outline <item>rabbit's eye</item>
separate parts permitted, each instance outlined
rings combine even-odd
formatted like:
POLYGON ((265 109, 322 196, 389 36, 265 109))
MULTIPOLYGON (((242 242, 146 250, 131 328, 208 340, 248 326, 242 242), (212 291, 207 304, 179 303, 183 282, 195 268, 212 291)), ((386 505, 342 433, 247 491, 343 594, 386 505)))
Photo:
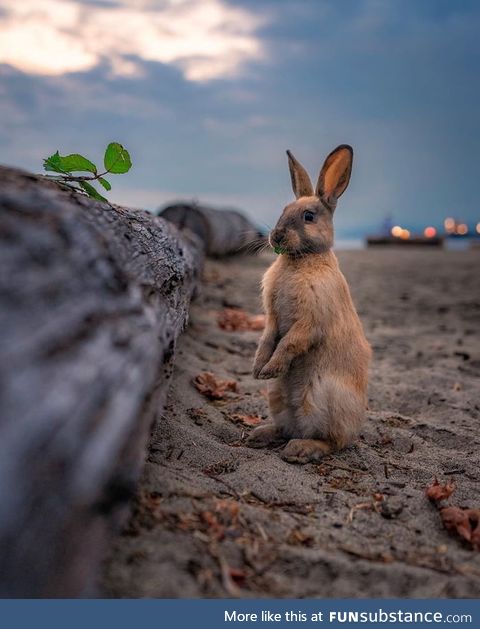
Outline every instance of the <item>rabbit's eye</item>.
POLYGON ((304 214, 304 222, 308 223, 312 223, 314 221, 315 217, 314 213, 310 211, 305 211, 304 214))

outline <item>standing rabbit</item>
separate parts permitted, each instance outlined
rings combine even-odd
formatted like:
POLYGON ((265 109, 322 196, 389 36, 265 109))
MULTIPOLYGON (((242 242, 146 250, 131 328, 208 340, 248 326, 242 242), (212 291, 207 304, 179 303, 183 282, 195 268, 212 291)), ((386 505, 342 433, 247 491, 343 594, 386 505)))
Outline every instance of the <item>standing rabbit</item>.
POLYGON ((285 208, 269 239, 271 246, 281 253, 265 274, 263 280, 263 299, 266 316, 266 326, 257 350, 253 370, 254 377, 260 379, 274 379, 269 385, 268 400, 273 421, 256 428, 248 438, 248 446, 259 447, 289 439, 281 455, 290 462, 318 461, 324 455, 348 445, 357 435, 365 415, 369 365, 371 350, 351 298, 348 286, 333 252, 333 215, 337 201, 349 184, 354 150, 349 145, 341 145, 329 154, 321 170, 315 191, 304 167, 287 151, 293 190, 297 200, 285 208))

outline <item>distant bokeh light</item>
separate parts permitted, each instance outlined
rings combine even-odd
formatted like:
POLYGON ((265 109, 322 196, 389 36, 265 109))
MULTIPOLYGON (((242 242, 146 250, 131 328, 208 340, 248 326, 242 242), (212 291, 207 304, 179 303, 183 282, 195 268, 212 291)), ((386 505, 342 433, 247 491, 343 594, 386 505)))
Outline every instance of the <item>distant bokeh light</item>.
POLYGON ((397 226, 392 227, 391 232, 392 236, 397 237, 401 237, 403 230, 400 226, 396 225, 397 226))
POLYGON ((449 233, 453 233, 455 230, 455 221, 454 219, 449 217, 445 219, 444 224, 445 231, 447 231, 449 233))

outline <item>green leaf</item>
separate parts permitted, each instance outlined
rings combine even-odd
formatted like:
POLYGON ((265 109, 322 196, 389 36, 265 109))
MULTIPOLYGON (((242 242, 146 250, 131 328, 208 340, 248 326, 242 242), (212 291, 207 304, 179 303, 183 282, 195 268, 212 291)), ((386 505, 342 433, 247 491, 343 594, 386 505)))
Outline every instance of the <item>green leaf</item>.
POLYGON ((108 200, 99 193, 98 192, 92 185, 85 181, 78 181, 79 184, 91 198, 108 203, 108 200))
POLYGON ((106 170, 111 173, 118 174, 122 174, 128 172, 132 165, 129 153, 121 144, 113 142, 109 144, 105 152, 104 163, 106 170))
POLYGON ((102 177, 98 177, 98 180, 101 185, 108 191, 112 190, 111 189, 111 185, 107 180, 102 177))
POLYGON ((95 174, 97 173, 97 169, 95 165, 89 160, 83 156, 79 154, 72 154, 65 156, 59 156, 60 160, 60 164, 62 169, 67 172, 86 171, 95 174))
POLYGON ((57 150, 56 153, 44 160, 44 170, 62 173, 68 173, 78 171, 86 171, 94 174, 98 173, 96 167, 93 163, 83 156, 79 154, 72 154, 65 156, 61 156, 57 150))
POLYGON ((61 159, 58 150, 54 154, 44 160, 43 166, 46 171, 56 172, 61 173, 65 172, 61 166, 61 159))

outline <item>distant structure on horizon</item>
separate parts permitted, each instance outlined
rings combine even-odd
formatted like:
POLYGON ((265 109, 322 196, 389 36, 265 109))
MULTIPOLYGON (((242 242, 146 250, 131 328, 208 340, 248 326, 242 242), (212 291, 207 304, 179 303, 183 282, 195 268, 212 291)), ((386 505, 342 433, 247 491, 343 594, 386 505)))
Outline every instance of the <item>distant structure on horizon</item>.
POLYGON ((394 223, 393 218, 391 214, 386 214, 379 234, 368 235, 366 239, 367 245, 412 244, 419 245, 442 246, 445 238, 476 239, 480 239, 480 220, 474 227, 470 227, 464 222, 448 216, 443 222, 443 234, 435 227, 431 225, 426 226, 421 234, 416 234, 406 228, 394 223))

